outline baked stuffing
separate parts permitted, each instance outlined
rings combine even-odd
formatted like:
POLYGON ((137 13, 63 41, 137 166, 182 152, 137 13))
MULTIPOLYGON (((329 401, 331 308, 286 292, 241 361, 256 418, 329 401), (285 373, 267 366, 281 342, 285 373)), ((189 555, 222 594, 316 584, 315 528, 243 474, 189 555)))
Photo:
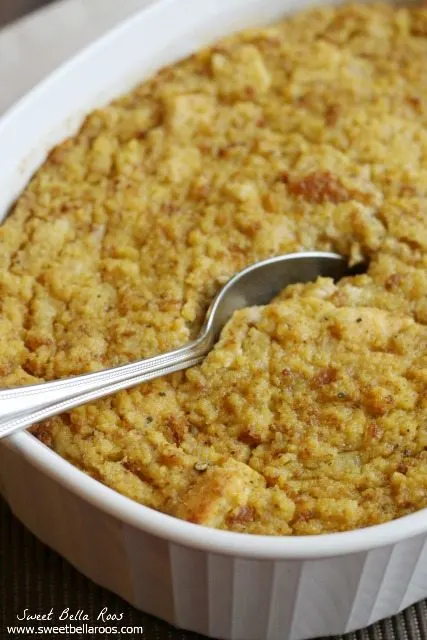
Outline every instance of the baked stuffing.
POLYGON ((252 262, 283 253, 313 249, 339 251, 353 264, 368 260, 368 274, 289 287, 267 307, 239 310, 225 328, 218 344, 200 366, 153 381, 76 409, 38 425, 32 432, 59 454, 90 475, 136 501, 191 522, 239 532, 276 535, 305 535, 347 530, 384 522, 427 506, 427 429, 425 417, 427 381, 427 64, 427 9, 352 4, 343 6, 312 8, 269 27, 242 32, 167 68, 105 108, 90 113, 77 135, 53 149, 0 228, 0 380, 3 387, 38 382, 97 370, 163 352, 186 343, 197 334, 211 298, 229 277, 252 262))

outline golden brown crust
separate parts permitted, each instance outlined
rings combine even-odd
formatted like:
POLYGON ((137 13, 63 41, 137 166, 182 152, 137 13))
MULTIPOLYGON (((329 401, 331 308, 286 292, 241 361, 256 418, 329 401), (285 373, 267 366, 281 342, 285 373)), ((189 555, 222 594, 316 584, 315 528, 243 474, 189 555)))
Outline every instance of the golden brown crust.
POLYGON ((5 386, 96 370, 171 349, 194 337, 213 294, 228 277, 251 262, 281 253, 315 248, 339 250, 353 262, 370 258, 369 274, 346 279, 337 285, 328 280, 287 288, 269 307, 239 311, 224 331, 220 342, 200 367, 152 382, 51 419, 33 431, 54 450, 96 478, 137 501, 193 522, 238 531, 276 535, 311 534, 349 529, 386 521, 427 505, 427 432, 425 426, 427 291, 426 247, 427 145, 427 9, 396 9, 385 4, 313 8, 273 26, 241 33, 164 70, 112 104, 89 115, 79 133, 52 150, 0 229, 0 377, 5 386))

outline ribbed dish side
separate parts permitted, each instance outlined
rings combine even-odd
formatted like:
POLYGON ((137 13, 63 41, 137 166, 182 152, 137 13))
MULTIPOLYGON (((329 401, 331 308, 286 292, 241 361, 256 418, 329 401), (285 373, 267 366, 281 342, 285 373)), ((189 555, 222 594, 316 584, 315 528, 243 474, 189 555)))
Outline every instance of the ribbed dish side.
POLYGON ((362 553, 327 559, 300 561, 257 561, 214 554, 183 547, 148 534, 103 512, 62 486, 10 449, 0 445, 0 484, 12 509, 23 523, 40 539, 61 554, 79 570, 99 584, 118 594, 136 607, 182 628, 192 630, 216 638, 231 640, 302 640, 323 635, 339 634, 365 626, 394 613, 427 596, 427 536, 420 536, 394 545, 362 553))

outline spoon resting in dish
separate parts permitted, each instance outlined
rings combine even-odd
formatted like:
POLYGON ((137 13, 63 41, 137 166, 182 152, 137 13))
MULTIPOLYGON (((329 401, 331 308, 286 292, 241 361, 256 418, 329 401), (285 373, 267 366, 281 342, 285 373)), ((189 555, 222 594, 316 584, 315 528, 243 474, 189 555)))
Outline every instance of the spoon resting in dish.
POLYGON ((336 280, 351 273, 346 259, 335 253, 310 251, 283 255, 255 263, 236 274, 218 292, 209 308, 200 334, 194 341, 167 353, 101 371, 43 383, 0 390, 0 439, 48 418, 89 402, 158 377, 194 366, 202 361, 215 344, 225 324, 237 309, 267 304, 288 285, 313 281, 320 277, 330 277, 336 280))

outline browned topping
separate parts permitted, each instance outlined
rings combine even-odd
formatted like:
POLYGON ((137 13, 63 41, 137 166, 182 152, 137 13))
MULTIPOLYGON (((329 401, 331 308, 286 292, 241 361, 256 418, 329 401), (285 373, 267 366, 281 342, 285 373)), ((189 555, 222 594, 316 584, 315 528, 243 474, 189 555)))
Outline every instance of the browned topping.
POLYGON ((335 104, 331 104, 326 108, 325 113, 325 117, 326 123, 330 126, 334 126, 337 122, 339 118, 340 112, 340 110, 339 105, 335 104))
POLYGON ((281 172, 278 177, 278 181, 284 183, 284 184, 288 184, 290 180, 290 178, 289 173, 285 172, 281 172))
POLYGON ((336 380, 337 376, 337 370, 332 367, 327 367, 319 372, 315 377, 313 381, 314 386, 318 386, 327 385, 336 380))
POLYGON ((376 439, 381 439, 382 435, 383 435, 383 431, 380 426, 376 423, 372 422, 368 424, 367 431, 369 438, 376 439))
POLYGON ((227 525, 231 528, 236 525, 244 525, 254 520, 256 516, 256 511, 251 507, 245 506, 241 507, 227 517, 227 525))
POLYGON ((167 419, 167 424, 169 428, 171 436, 172 441, 178 446, 182 443, 188 430, 188 427, 185 418, 181 417, 169 416, 167 419))
POLYGON ((326 202, 338 203, 347 201, 351 199, 349 192, 341 183, 339 179, 330 172, 324 172, 318 171, 307 175, 299 180, 292 180, 289 184, 289 190, 293 195, 301 197, 310 202, 320 204, 326 202))
POLYGON ((3 388, 92 371, 171 350, 195 338, 215 292, 233 273, 260 259, 304 249, 335 250, 348 257, 351 263, 369 262, 368 273, 334 283, 330 279, 288 287, 269 306, 238 311, 224 329, 220 341, 200 366, 135 387, 42 423, 34 431, 41 440, 89 474, 142 504, 200 524, 256 534, 309 535, 369 526, 427 506, 426 352, 427 348, 427 209, 427 74, 427 9, 396 9, 383 3, 316 7, 276 25, 236 35, 163 70, 110 105, 89 115, 78 134, 53 150, 0 229, 0 383, 3 388))
POLYGON ((50 421, 46 420, 39 424, 35 427, 31 429, 32 433, 44 444, 49 447, 53 446, 52 445, 52 434, 50 421))
POLYGON ((259 445, 262 441, 262 439, 259 433, 253 432, 249 429, 242 432, 239 436, 239 440, 244 443, 249 445, 250 446, 255 446, 259 445))
POLYGON ((314 516, 314 512, 310 510, 305 510, 307 511, 299 511, 294 519, 294 524, 301 523, 305 523, 310 521, 314 516))
POLYGON ((391 290, 399 287, 403 281, 404 279, 404 274, 395 273, 390 275, 387 279, 385 283, 385 286, 387 290, 391 290))
POLYGON ((417 96, 409 96, 406 98, 406 102, 416 111, 421 112, 422 102, 421 98, 417 96))

